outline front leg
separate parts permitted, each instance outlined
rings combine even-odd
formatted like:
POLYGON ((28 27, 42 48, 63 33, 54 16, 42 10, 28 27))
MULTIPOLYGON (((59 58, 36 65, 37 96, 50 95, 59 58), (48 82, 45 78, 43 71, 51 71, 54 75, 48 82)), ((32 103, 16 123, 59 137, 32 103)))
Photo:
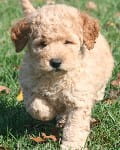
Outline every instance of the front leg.
POLYGON ((82 108, 77 108, 73 110, 71 110, 68 114, 68 118, 65 126, 63 130, 63 139, 62 144, 61 146, 62 150, 80 150, 84 149, 85 143, 90 131, 90 124, 91 108, 89 107, 84 108, 80 107, 82 108))
POLYGON ((33 95, 29 96, 31 95, 27 96, 29 95, 25 96, 25 106, 28 113, 34 118, 39 120, 44 121, 52 120, 56 115, 56 111, 54 107, 46 100, 41 98, 39 98, 33 95))

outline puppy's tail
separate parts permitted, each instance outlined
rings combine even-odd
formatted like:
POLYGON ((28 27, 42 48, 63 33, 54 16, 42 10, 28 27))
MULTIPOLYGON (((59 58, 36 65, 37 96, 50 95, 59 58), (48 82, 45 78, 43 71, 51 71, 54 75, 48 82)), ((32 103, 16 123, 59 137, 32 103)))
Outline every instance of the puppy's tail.
POLYGON ((21 2, 23 9, 25 15, 28 15, 36 11, 36 10, 33 6, 29 0, 21 0, 21 2))
MULTIPOLYGON (((25 15, 28 15, 36 11, 36 9, 35 9, 30 1, 31 0, 20 0, 22 5, 23 9, 25 15)), ((55 4, 55 0, 43 0, 47 3, 46 4, 50 5, 48 4, 55 4)))

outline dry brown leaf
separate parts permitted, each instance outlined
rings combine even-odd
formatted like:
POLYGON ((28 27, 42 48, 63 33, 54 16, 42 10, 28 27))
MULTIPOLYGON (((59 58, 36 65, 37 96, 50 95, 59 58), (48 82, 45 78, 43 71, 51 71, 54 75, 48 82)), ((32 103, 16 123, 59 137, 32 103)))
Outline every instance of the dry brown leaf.
POLYGON ((44 139, 40 137, 30 137, 31 140, 37 143, 41 143, 45 142, 45 139, 44 139))
POLYGON ((117 79, 112 81, 111 84, 111 85, 116 86, 120 86, 120 73, 118 73, 117 78, 117 79))
POLYGON ((109 105, 115 104, 114 103, 118 100, 114 99, 105 99, 104 102, 105 103, 109 105))
POLYGON ((86 7, 87 9, 96 10, 98 9, 96 3, 92 1, 88 1, 86 4, 86 7))
POLYGON ((10 93, 10 89, 5 86, 0 86, 0 92, 5 91, 8 95, 10 93))
POLYGON ((45 133, 42 133, 42 137, 30 137, 31 140, 37 143, 43 143, 47 141, 48 139, 53 141, 56 142, 57 140, 56 136, 52 135, 47 136, 45 133))
POLYGON ((114 100, 118 98, 120 95, 120 90, 118 89, 111 89, 110 94, 109 95, 110 99, 114 100))
POLYGON ((116 24, 113 22, 107 22, 106 26, 112 27, 116 27, 116 24))
POLYGON ((0 150, 9 150, 9 148, 2 146, 0 146, 0 150))
POLYGON ((52 135, 47 136, 45 133, 42 133, 42 136, 44 140, 48 140, 49 139, 55 142, 57 141, 57 140, 56 136, 52 135))
POLYGON ((120 80, 114 80, 110 83, 114 86, 120 86, 120 80))
POLYGON ((19 66, 15 65, 14 68, 15 70, 19 71, 21 67, 22 66, 19 66))
POLYGON ((115 15, 115 17, 120 17, 120 12, 117 12, 115 15))
POLYGON ((91 118, 90 123, 91 128, 97 126, 99 123, 100 125, 100 120, 93 118, 91 118))

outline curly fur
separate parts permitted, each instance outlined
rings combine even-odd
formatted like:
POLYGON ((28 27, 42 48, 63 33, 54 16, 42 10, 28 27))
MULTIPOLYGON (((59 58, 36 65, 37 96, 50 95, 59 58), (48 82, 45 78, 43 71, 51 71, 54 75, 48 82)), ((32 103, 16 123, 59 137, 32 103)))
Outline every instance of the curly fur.
POLYGON ((24 19, 19 21, 11 30, 11 37, 14 43, 15 43, 16 51, 21 51, 26 44, 28 45, 28 49, 26 52, 20 72, 20 81, 24 94, 25 105, 26 109, 34 118, 45 121, 53 119, 55 117, 60 115, 66 118, 64 127, 63 132, 63 138, 61 148, 66 150, 70 148, 73 149, 77 149, 81 150, 84 146, 88 135, 90 131, 90 123, 91 111, 93 104, 97 101, 102 99, 104 95, 104 91, 107 83, 111 75, 113 67, 113 60, 108 43, 99 31, 98 23, 96 20, 72 7, 60 4, 52 5, 46 5, 40 8, 33 13, 29 13, 24 19), (59 71, 55 70, 50 64, 50 60, 54 58, 58 58, 62 61, 59 71))

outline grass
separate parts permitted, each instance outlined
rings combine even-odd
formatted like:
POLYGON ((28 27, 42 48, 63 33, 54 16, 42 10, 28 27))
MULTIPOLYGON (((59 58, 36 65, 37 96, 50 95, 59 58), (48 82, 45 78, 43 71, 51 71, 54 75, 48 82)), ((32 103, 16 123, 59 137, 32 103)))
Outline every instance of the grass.
MULTIPOLYGON (((22 12, 20 6, 19 0, 0 0, 0 61, 0 85, 8 86, 11 90, 10 94, 0 93, 0 145, 7 147, 11 150, 55 150, 59 149, 59 143, 50 141, 44 144, 35 144, 30 140, 29 136, 39 136, 43 132, 50 134, 52 129, 55 127, 54 122, 50 122, 47 124, 43 124, 42 122, 32 119, 26 112, 22 103, 17 102, 16 97, 19 88, 18 77, 18 68, 21 62, 24 51, 20 54, 16 54, 13 46, 10 39, 10 29, 12 25, 16 20, 22 16, 22 12)), ((120 97, 117 95, 115 103, 109 104, 103 101, 96 104, 93 110, 92 116, 99 120, 100 123, 93 127, 87 143, 90 150, 120 150, 120 101, 119 103, 120 97)), ((115 67, 113 73, 112 80, 116 78, 117 73, 120 72, 120 15, 116 18, 115 14, 120 11, 120 0, 93 0, 99 6, 97 11, 90 10, 86 10, 87 12, 100 20, 101 28, 102 32, 108 40, 112 48, 112 52, 115 59, 115 67)), ((62 1, 64 0, 59 0, 60 3, 66 3, 77 7, 82 10, 85 10, 85 5, 88 0, 70 0, 62 1)), ((106 92, 105 99, 110 98, 110 91, 112 90, 116 91, 120 90, 119 88, 114 88, 109 82, 106 92)), ((34 0, 34 5, 41 5, 40 0, 34 0)))

